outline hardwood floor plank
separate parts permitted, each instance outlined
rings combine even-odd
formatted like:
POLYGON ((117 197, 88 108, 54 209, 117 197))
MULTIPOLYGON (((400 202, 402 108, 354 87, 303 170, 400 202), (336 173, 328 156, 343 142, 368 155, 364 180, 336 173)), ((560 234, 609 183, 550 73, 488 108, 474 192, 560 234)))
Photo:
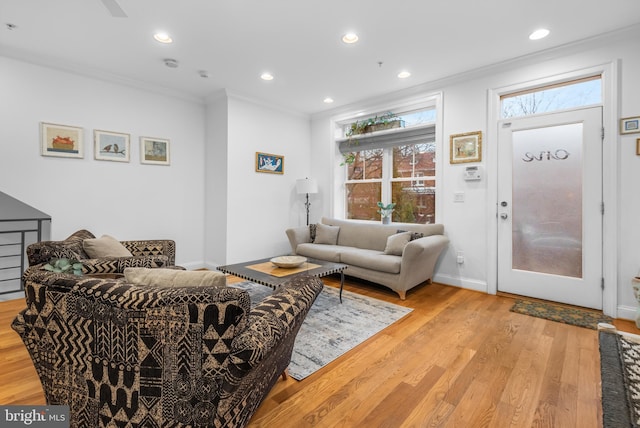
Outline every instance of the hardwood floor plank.
MULTIPOLYGON (((290 378, 278 381, 250 422, 249 427, 407 427, 522 427, 543 426, 587 428, 602 426, 598 332, 510 312, 514 299, 510 296, 495 296, 438 284, 424 284, 410 291, 404 302, 386 288, 348 278, 345 290, 413 308, 410 314, 301 382, 290 378)), ((25 305, 24 299, 0 303, 0 404, 45 404, 41 386, 25 347, 10 325, 14 317, 25 305)), ((640 334, 633 321, 615 320, 614 324, 621 330, 640 334)), ((339 277, 324 278, 328 286, 339 287, 339 277)), ((228 283, 243 281, 228 276, 228 283)))

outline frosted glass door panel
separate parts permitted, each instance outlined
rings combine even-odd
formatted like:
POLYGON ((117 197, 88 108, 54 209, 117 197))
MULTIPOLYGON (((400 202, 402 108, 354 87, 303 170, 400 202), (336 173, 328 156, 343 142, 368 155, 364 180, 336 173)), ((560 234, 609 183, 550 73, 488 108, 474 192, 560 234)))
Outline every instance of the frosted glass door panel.
POLYGON ((582 192, 583 188, 582 167, 583 123, 572 124, 517 131, 513 131, 512 208, 512 259, 513 269, 560 275, 570 277, 582 278, 583 269, 582 204, 582 192))

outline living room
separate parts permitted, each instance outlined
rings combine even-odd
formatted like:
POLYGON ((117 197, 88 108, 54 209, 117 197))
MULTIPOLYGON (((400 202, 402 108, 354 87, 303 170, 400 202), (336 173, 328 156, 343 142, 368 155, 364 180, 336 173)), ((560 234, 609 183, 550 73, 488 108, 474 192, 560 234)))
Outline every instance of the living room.
POLYGON ((333 135, 335 121, 359 111, 384 111, 390 106, 426 99, 439 99, 441 110, 437 143, 441 153, 438 174, 440 188, 435 221, 444 224, 450 244, 439 259, 434 282, 492 294, 496 293, 495 212, 497 179, 496 116, 491 110, 494 95, 504 88, 533 82, 544 83, 591 71, 603 74, 605 123, 604 175, 605 227, 604 245, 605 313, 615 318, 634 319, 637 305, 630 282, 640 269, 638 256, 640 201, 633 183, 640 180, 640 158, 634 149, 637 136, 618 133, 619 119, 640 115, 640 58, 637 47, 640 36, 640 25, 631 26, 459 73, 432 81, 420 82, 383 94, 375 93, 347 105, 311 113, 296 111, 230 90, 208 93, 202 98, 105 73, 90 74, 50 58, 36 58, 11 46, 8 40, 24 29, 2 30, 0 91, 3 101, 0 106, 2 153, 0 157, 0 190, 52 216, 51 239, 62 239, 81 228, 123 239, 165 238, 177 241, 176 263, 192 270, 291 252, 284 230, 305 224, 304 199, 295 192, 296 179, 307 177, 318 179, 319 192, 311 197, 311 222, 318 222, 322 216, 339 217, 340 185, 334 175, 339 163, 333 135), (82 160, 40 156, 40 122, 78 126, 84 129, 85 155, 82 160), (464 166, 449 164, 449 135, 476 130, 483 131, 483 179, 477 182, 463 181, 464 166), (92 133, 94 129, 124 132, 131 135, 131 163, 96 161, 92 155, 92 133), (172 160, 168 166, 140 164, 138 138, 145 135, 170 139, 172 160), (284 175, 255 173, 255 152, 275 153, 285 157, 284 175), (455 192, 465 192, 464 203, 454 202, 455 192), (457 263, 458 252, 464 252, 464 264, 457 263))

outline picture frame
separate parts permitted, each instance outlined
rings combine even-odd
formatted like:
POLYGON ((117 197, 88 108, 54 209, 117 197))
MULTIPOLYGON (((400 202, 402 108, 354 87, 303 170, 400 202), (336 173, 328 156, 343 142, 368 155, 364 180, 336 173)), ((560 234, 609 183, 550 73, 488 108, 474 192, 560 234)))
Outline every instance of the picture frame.
POLYGON ((636 140, 636 155, 640 156, 640 138, 639 138, 637 139, 636 140))
POLYGON ((149 137, 140 137, 140 161, 142 164, 163 165, 170 165, 170 140, 168 139, 149 137))
POLYGON ((40 122, 41 155, 45 156, 75 158, 84 158, 84 151, 83 128, 74 126, 40 122))
POLYGON ((284 156, 280 155, 273 154, 260 152, 256 152, 255 163, 255 171, 257 172, 277 174, 284 174, 284 156))
POLYGON ((94 130, 94 158, 98 160, 120 162, 130 162, 130 134, 99 130, 94 130))
POLYGON ((476 162, 480 162, 482 159, 482 132, 479 131, 450 135, 450 164, 476 162))
POLYGON ((620 122, 620 134, 627 134, 640 133, 640 116, 636 117, 621 118, 620 122))

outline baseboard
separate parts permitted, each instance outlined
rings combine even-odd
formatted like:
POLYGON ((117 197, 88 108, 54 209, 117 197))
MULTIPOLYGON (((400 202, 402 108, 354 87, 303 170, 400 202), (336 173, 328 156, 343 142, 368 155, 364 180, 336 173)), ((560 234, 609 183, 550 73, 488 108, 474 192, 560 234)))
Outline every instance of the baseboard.
POLYGON ((628 320, 635 321, 636 317, 636 308, 634 307, 619 305, 617 308, 616 314, 616 318, 620 319, 624 319, 628 320))
POLYGON ((441 284, 449 285, 472 290, 487 293, 488 287, 486 281, 483 281, 471 278, 456 277, 444 274, 437 274, 433 276, 433 281, 441 284))

